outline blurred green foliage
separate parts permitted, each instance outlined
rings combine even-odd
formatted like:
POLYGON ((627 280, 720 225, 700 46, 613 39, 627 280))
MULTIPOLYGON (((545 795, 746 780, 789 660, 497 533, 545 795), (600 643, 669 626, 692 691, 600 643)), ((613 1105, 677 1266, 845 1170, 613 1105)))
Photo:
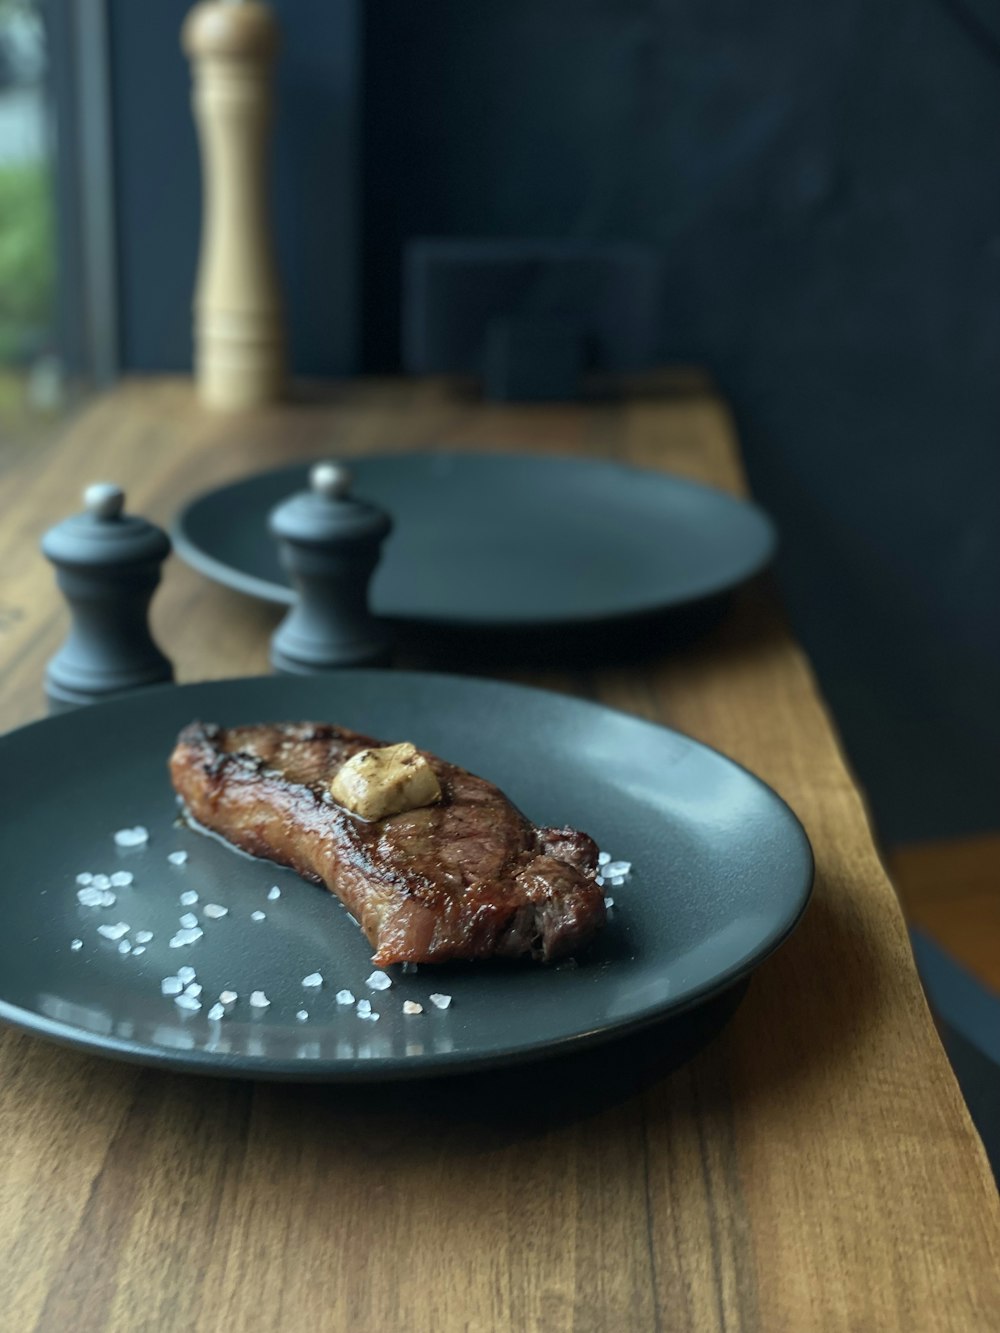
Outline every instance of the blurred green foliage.
POLYGON ((54 288, 54 252, 50 181, 46 163, 39 162, 0 165, 0 363, 16 360, 32 352, 51 325, 54 288))

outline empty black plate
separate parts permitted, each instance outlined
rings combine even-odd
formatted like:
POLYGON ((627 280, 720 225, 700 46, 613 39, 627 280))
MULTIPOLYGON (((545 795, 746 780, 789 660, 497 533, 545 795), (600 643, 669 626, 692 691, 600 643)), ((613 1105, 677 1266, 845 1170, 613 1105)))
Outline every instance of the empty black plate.
MULTIPOLYGON (((772 557, 776 538, 770 520, 758 507, 717 490, 665 474, 606 462, 527 456, 430 452, 350 459, 357 494, 386 508, 396 520, 372 587, 373 608, 382 616, 412 622, 501 628, 585 624, 668 610, 725 592, 759 571, 772 557)), ((172 531, 177 550, 196 569, 227 586, 275 603, 290 603, 291 594, 266 527, 267 513, 283 499, 306 485, 308 466, 304 464, 249 477, 194 499, 180 514, 172 531)))
POLYGON ((155 689, 39 722, 0 738, 0 784, 3 929, 0 933, 0 1017, 32 1032, 120 1058, 214 1074, 306 1080, 368 1080, 454 1073, 571 1052, 692 1007, 744 977, 788 935, 806 905, 812 878, 811 850, 798 820, 774 792, 735 763, 679 734, 587 702, 506 684, 445 676, 357 671, 323 677, 250 679, 155 689), (605 889, 615 900, 605 932, 573 965, 489 964, 393 969, 389 990, 369 990, 370 948, 337 899, 286 870, 252 859, 179 823, 165 764, 178 730, 194 717, 224 723, 327 718, 386 739, 409 739, 496 781, 538 823, 580 826, 634 870, 625 884, 605 889), (108 908, 80 905, 77 875, 132 873, 108 908), (161 991, 161 980, 186 965, 196 968, 202 1008, 186 1012, 161 991), (169 947, 183 913, 193 912, 205 934, 193 944, 169 947), (379 1020, 364 1019, 334 997, 342 987, 371 1002, 379 1020), (119 849, 113 833, 140 824, 150 835, 142 847, 119 849), (221 1021, 209 1020, 208 1009, 225 988, 240 996, 221 1021), (127 924, 126 942, 143 950, 125 953, 97 927, 127 924), (265 991, 270 1007, 255 1010, 248 1001, 252 990, 265 991), (431 993, 451 995, 450 1008, 434 1008, 431 993), (301 985, 315 971, 324 977, 319 991, 301 985), (403 1014, 406 999, 423 1004, 422 1015, 403 1014), (205 911, 209 903, 229 910, 218 920, 205 911), (188 852, 183 866, 167 860, 175 850, 188 852))

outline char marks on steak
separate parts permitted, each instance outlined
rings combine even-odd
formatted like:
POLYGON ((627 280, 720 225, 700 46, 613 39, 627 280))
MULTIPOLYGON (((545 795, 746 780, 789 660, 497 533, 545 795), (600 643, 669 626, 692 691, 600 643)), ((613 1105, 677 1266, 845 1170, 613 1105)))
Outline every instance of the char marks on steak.
POLYGON ((196 722, 183 729, 169 762, 173 785, 198 823, 245 851, 289 867, 335 893, 362 926, 379 965, 529 955, 546 961, 571 954, 589 941, 606 921, 602 890, 595 883, 598 849, 587 835, 571 829, 537 828, 491 783, 424 751, 443 789, 440 803, 368 823, 333 802, 327 788, 338 767, 359 751, 385 743, 329 724, 260 724, 228 729, 196 722))

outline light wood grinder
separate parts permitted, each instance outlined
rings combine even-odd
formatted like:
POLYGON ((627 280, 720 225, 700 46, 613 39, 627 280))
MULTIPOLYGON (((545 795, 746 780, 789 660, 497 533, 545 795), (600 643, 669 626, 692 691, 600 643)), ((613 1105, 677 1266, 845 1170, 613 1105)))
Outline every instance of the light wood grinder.
POLYGON ((272 103, 272 70, 278 44, 278 28, 271 10, 257 0, 205 0, 190 11, 183 26, 182 45, 192 64, 193 104, 202 157, 203 209, 201 247, 194 302, 194 362, 199 395, 208 408, 242 411, 280 398, 285 380, 285 337, 268 202, 268 150, 272 103))

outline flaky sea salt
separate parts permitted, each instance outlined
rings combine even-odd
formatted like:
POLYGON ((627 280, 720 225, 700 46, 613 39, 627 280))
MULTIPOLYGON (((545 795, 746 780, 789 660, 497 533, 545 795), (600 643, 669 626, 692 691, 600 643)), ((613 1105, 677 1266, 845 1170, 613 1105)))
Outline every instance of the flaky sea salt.
POLYGON ((631 863, 627 861, 609 861, 604 868, 604 873, 605 877, 623 877, 629 874, 631 870, 631 863))
POLYGON ((208 918, 213 919, 220 919, 228 915, 228 908, 215 903, 207 903, 203 908, 203 915, 208 918))
POLYGON ((192 929, 198 925, 198 919, 196 915, 192 913, 185 913, 180 916, 179 921, 180 926, 185 929, 192 929))
POLYGON ((227 1006, 235 1003, 238 997, 237 991, 229 990, 223 990, 219 996, 219 1002, 227 1006))
POLYGON ((182 906, 194 906, 199 900, 199 896, 197 892, 193 890, 189 890, 182 893, 179 897, 179 901, 182 906))
POLYGON ((152 931, 146 930, 141 930, 136 932, 134 937, 136 942, 141 945, 144 945, 152 941, 154 935, 152 931))
POLYGON ((323 977, 318 971, 305 976, 302 980, 302 986, 306 988, 320 988, 323 984, 323 977))
POLYGON ((198 927, 192 928, 183 928, 175 933, 169 942, 169 947, 174 948, 182 947, 196 943, 203 935, 203 931, 198 927))
POLYGON ((185 965, 178 969, 176 974, 179 980, 186 986, 195 980, 197 974, 196 969, 188 965, 185 965))
POLYGON ((266 914, 262 911, 258 910, 251 913, 251 920, 255 922, 260 922, 266 920, 266 914))
POLYGON ((220 1003, 216 1003, 208 1010, 207 1017, 213 1021, 220 1021, 225 1015, 225 1007, 220 1003))
POLYGON ((118 941, 129 932, 130 926, 126 923, 120 922, 113 925, 102 925, 97 928, 99 934, 108 939, 114 941, 118 941))
POLYGON ((270 1001, 263 990, 259 990, 251 992, 249 1002, 251 1006, 257 1008, 264 1008, 269 1007, 270 1001))
POLYGON ((274 901, 280 898, 281 894, 280 889, 276 884, 269 889, 267 896, 268 900, 274 901))
POLYGON ((176 996, 174 1001, 177 1006, 183 1009, 194 1012, 200 1010, 202 1006, 201 1001, 196 997, 185 992, 176 996))
POLYGON ((168 854, 167 859, 170 864, 177 866, 185 864, 188 858, 188 853, 183 850, 177 850, 168 854))
POLYGON ((128 871, 116 871, 110 875, 109 879, 111 887, 128 887, 132 885, 134 881, 134 875, 128 871))
POLYGON ((180 995, 184 988, 184 984, 179 976, 170 976, 162 979, 160 984, 161 992, 164 996, 175 996, 180 995))
POLYGON ((403 1004, 403 1013, 406 1015, 418 1015, 423 1013, 423 1009, 422 1005, 414 1001, 406 1000, 403 1004))
POLYGON ((349 989, 340 989, 335 996, 335 1002, 339 1005, 353 1005, 355 1002, 355 997, 349 989))
POLYGON ((301 1009, 295 1013, 296 1019, 301 1022, 308 1021, 309 1016, 308 1011, 301 1009))
POLYGON ((117 846, 124 848, 129 848, 139 846, 148 842, 149 836, 148 830, 144 826, 138 825, 131 828, 124 828, 117 831, 114 835, 114 840, 117 846))
POLYGON ((79 951, 83 946, 83 941, 78 938, 71 940, 70 947, 72 951, 79 951))
POLYGON ((117 900, 114 894, 108 890, 104 891, 91 887, 78 890, 77 899, 82 906, 89 907, 109 907, 115 905, 117 900))
POLYGON ((392 983, 391 979, 384 971, 378 970, 374 970, 366 979, 365 984, 371 989, 378 991, 384 991, 391 987, 392 983))
POLYGON ((441 1010, 445 1010, 452 1004, 452 996, 446 994, 436 993, 432 993, 429 997, 430 1002, 437 1008, 441 1010))

